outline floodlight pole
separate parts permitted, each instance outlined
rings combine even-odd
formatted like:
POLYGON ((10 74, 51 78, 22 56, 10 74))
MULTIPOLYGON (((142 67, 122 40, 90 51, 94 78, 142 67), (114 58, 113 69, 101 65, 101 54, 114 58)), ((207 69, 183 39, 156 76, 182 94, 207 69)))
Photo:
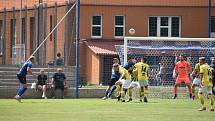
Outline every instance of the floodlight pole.
POLYGON ((79 48, 80 34, 79 35, 80 29, 80 0, 76 0, 76 77, 75 75, 76 79, 75 78, 76 82, 75 84, 76 86, 76 98, 80 97, 79 96, 79 92, 78 94, 79 89, 78 91, 79 77, 79 60, 80 62, 79 55, 79 48))

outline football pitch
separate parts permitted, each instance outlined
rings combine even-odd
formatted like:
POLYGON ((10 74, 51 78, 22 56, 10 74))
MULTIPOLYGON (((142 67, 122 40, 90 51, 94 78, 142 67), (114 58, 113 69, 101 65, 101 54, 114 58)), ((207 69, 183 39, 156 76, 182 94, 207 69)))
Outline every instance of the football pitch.
POLYGON ((186 99, 179 99, 175 100, 167 99, 149 99, 149 103, 141 103, 137 100, 132 101, 134 102, 124 103, 118 102, 113 99, 108 100, 94 99, 49 99, 45 100, 39 99, 25 99, 21 101, 24 103, 19 103, 15 100, 9 99, 0 99, 0 121, 214 121, 215 116, 215 112, 211 112, 207 111, 201 112, 198 111, 199 105, 199 100, 194 101, 186 99))

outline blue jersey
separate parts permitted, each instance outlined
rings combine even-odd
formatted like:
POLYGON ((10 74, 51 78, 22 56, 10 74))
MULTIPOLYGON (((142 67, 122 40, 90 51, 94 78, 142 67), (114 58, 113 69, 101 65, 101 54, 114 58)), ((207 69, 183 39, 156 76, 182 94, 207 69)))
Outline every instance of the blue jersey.
POLYGON ((111 79, 119 79, 121 75, 119 72, 120 71, 116 71, 112 70, 111 79))
POLYGON ((18 74, 22 76, 26 76, 27 74, 27 70, 28 68, 32 68, 32 62, 30 61, 26 61, 28 62, 25 62, 19 71, 19 73, 18 74))

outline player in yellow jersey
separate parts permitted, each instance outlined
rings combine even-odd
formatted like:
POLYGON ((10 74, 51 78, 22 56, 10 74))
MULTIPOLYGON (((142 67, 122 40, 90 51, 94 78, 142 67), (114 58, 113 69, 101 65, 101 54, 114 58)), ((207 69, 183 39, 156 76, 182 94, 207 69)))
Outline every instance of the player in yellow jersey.
POLYGON ((200 107, 199 111, 203 111, 207 109, 206 108, 204 104, 204 93, 206 93, 210 102, 211 107, 209 111, 214 111, 213 104, 214 106, 214 100, 212 94, 212 68, 206 63, 206 59, 203 57, 201 57, 200 60, 200 65, 201 63, 200 70, 200 80, 201 82, 198 94, 201 104, 201 109, 200 107))
POLYGON ((195 97, 196 86, 200 86, 200 64, 201 66, 200 61, 199 59, 199 63, 196 64, 193 73, 192 71, 192 76, 195 77, 192 84, 191 89, 192 87, 192 98, 194 101, 195 97))
POLYGON ((142 57, 141 60, 141 62, 136 63, 134 66, 133 74, 136 74, 136 79, 138 80, 135 80, 130 84, 129 89, 129 97, 130 97, 128 101, 132 101, 132 92, 131 90, 135 87, 141 88, 140 89, 140 100, 142 103, 143 99, 144 96, 144 102, 148 102, 147 98, 148 88, 148 69, 149 67, 147 63, 146 65, 146 58, 142 57))
POLYGON ((125 102, 125 90, 127 90, 131 82, 131 76, 128 71, 129 70, 127 70, 123 67, 118 64, 114 64, 113 66, 114 70, 118 70, 121 75, 119 79, 115 84, 117 87, 117 88, 121 85, 122 85, 121 92, 120 91, 121 97, 121 101, 124 102, 125 102))

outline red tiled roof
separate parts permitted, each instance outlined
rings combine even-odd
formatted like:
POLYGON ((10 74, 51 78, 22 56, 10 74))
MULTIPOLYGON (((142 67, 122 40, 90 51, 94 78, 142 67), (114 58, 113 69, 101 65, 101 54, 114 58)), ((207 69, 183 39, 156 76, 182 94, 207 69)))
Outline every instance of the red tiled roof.
MULTIPOLYGON (((119 6, 123 5, 128 6, 198 6, 207 7, 208 5, 208 0, 80 0, 82 6, 83 5, 114 5, 119 6)), ((19 10, 20 6, 20 2, 21 1, 17 0, 16 1, 15 3, 14 0, 0 0, 0 9, 6 8, 8 9, 12 9, 13 6, 14 8, 19 10)), ((39 4, 39 0, 23 0, 23 8, 25 5, 29 8, 34 7, 32 6, 37 5, 39 4)), ((61 5, 64 4, 65 4, 65 0, 43 0, 43 3, 47 3, 49 5, 54 5, 55 1, 56 2, 61 5)), ((214 6, 215 8, 215 0, 211 0, 212 2, 212 6, 214 6)), ((75 0, 69 0, 72 2, 75 0)))
MULTIPOLYGON (((16 0, 14 3, 14 0, 0 0, 0 9, 5 9, 3 8, 12 9, 12 7, 15 7, 15 9, 19 10, 21 5, 20 2, 20 0, 16 0)), ((31 8, 35 6, 33 5, 37 5, 38 7, 39 3, 39 0, 22 0, 22 4, 23 8, 26 6, 28 7, 26 8, 31 8)), ((63 5, 65 4, 65 0, 41 0, 44 2, 42 3, 47 3, 47 6, 54 6, 56 1, 58 5, 63 5)), ((70 0, 71 2, 75 0, 70 0)))
POLYGON ((117 55, 116 48, 115 50, 115 45, 120 45, 124 42, 122 41, 117 40, 115 41, 110 41, 94 40, 95 41, 89 40, 91 41, 85 41, 86 46, 92 51, 96 54, 101 55, 117 55))
MULTIPOLYGON (((208 0, 81 0, 81 5, 119 5, 136 6, 206 6, 204 7, 208 6, 208 0)), ((215 0, 212 0, 212 5, 215 6, 215 0)))

